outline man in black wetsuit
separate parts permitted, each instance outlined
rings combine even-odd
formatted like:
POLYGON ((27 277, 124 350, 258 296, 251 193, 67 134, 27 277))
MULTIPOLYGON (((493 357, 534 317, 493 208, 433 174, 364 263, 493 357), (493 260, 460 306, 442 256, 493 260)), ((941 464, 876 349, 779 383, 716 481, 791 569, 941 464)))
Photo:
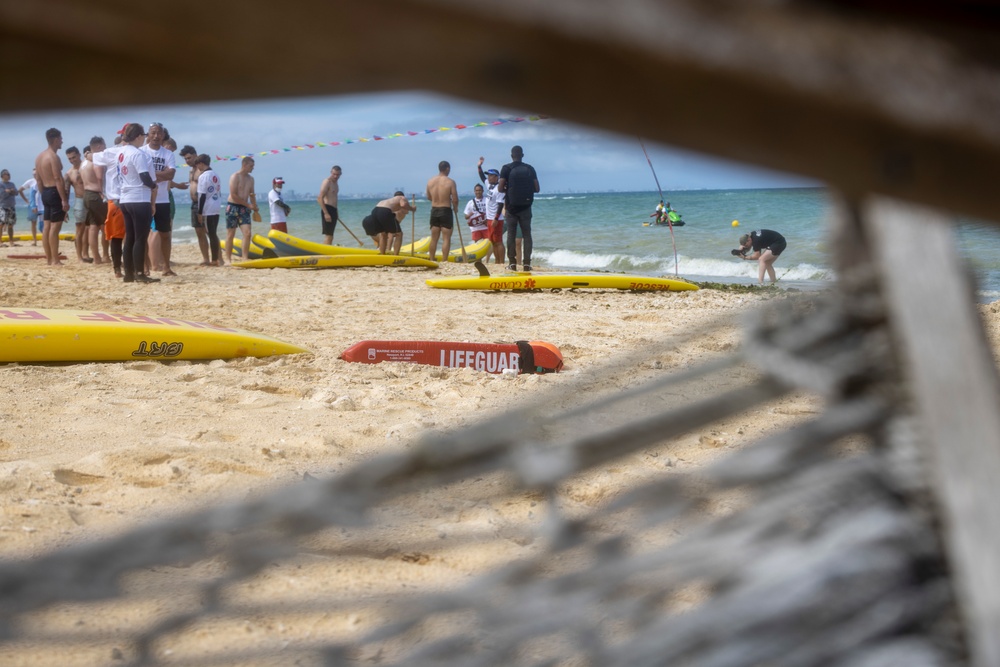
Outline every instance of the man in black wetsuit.
POLYGON ((780 233, 765 229, 760 229, 741 236, 739 241, 742 251, 736 255, 743 260, 757 260, 759 265, 758 278, 759 285, 763 285, 765 271, 772 284, 777 281, 773 265, 777 258, 786 249, 786 240, 780 233), (753 254, 747 254, 752 250, 753 254))

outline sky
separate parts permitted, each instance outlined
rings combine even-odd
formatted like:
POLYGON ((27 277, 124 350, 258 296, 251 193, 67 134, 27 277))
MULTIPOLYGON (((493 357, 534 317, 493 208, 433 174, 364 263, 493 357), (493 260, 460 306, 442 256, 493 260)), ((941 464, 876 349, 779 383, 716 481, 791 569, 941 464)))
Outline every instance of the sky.
POLYGON ((535 167, 543 193, 627 191, 657 191, 656 177, 666 196, 672 191, 699 189, 736 189, 810 186, 816 183, 796 176, 731 162, 644 140, 653 169, 646 160, 639 138, 618 135, 552 118, 492 125, 494 120, 537 116, 541 111, 505 109, 430 93, 416 91, 343 96, 222 103, 120 107, 78 111, 59 110, 0 116, 0 167, 9 169, 16 185, 30 178, 35 156, 46 147, 45 131, 52 126, 63 131, 63 151, 70 146, 84 147, 94 135, 103 136, 109 145, 124 122, 163 123, 181 148, 187 143, 213 158, 213 167, 225 179, 239 168, 240 161, 215 160, 220 157, 254 154, 256 191, 266 192, 275 176, 285 179, 285 193, 315 194, 334 164, 342 166, 341 197, 384 197, 398 189, 421 196, 441 160, 449 160, 460 193, 469 193, 477 182, 476 165, 480 156, 486 157, 484 168, 498 168, 509 161, 511 145, 523 146, 525 161, 535 167), (337 142, 342 145, 285 151, 288 147, 337 142), (376 141, 372 137, 399 133, 404 136, 376 141), (426 134, 428 128, 452 128, 426 134), (484 127, 471 127, 480 122, 491 123, 484 127), (259 155, 274 149, 278 154, 259 155))

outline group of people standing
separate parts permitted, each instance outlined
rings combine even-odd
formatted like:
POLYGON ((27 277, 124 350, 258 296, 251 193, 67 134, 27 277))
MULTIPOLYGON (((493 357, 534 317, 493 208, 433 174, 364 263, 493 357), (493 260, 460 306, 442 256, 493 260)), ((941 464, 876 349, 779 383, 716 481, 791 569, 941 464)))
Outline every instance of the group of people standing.
POLYGON ((488 237, 493 245, 494 256, 496 264, 503 264, 506 248, 508 270, 515 272, 519 263, 526 272, 532 271, 531 261, 533 245, 531 224, 534 195, 541 190, 535 168, 523 161, 524 152, 521 146, 516 145, 511 148, 511 162, 503 166, 500 172, 493 168, 483 170, 484 158, 480 156, 477 168, 479 178, 482 183, 475 186, 474 197, 465 207, 465 217, 473 232, 473 241, 488 237))
MULTIPOLYGON (((72 213, 76 223, 75 245, 79 261, 101 265, 110 260, 117 275, 127 282, 156 282, 149 274, 151 269, 161 270, 166 275, 175 275, 170 268, 171 215, 171 199, 169 191, 175 171, 173 152, 177 147, 162 124, 152 123, 148 132, 138 123, 128 123, 118 133, 114 146, 108 149, 102 137, 94 136, 82 153, 75 145, 64 152, 72 167, 64 173, 58 151, 63 145, 62 133, 51 127, 46 133, 47 147, 35 159, 33 181, 25 182, 38 191, 38 200, 32 207, 41 217, 42 246, 49 266, 60 266, 59 239, 63 224, 71 210, 70 194, 76 195, 72 213)), ((34 237, 35 221, 31 222, 34 237)))
MULTIPOLYGON (((18 190, 5 169, 0 175, 0 235, 6 229, 12 244, 16 196, 20 195, 39 215, 43 248, 49 265, 60 266, 59 235, 70 212, 70 192, 75 193, 76 245, 79 261, 101 265, 111 261, 116 275, 126 282, 159 282, 150 272, 161 271, 164 276, 175 276, 170 264, 174 204, 171 190, 187 188, 191 201, 191 224, 196 233, 203 266, 219 266, 232 262, 236 231, 242 232, 241 259, 248 260, 251 243, 251 220, 260 221, 252 174, 255 164, 254 157, 243 157, 239 170, 230 177, 225 211, 226 235, 223 252, 218 233, 222 212, 222 185, 209 156, 186 144, 179 153, 190 170, 188 181, 177 182, 176 144, 162 124, 127 123, 117 133, 114 145, 107 147, 103 138, 95 135, 82 153, 74 146, 65 151, 72 168, 64 173, 59 151, 63 144, 61 132, 53 127, 46 132, 47 147, 35 159, 34 178, 18 190), (25 189, 37 189, 37 203, 24 195, 25 189)), ((496 263, 503 264, 506 245, 507 269, 531 271, 532 241, 532 202, 540 187, 535 169, 523 161, 523 148, 514 145, 511 150, 511 162, 499 169, 483 169, 484 157, 476 166, 481 183, 475 186, 475 197, 465 206, 464 217, 471 230, 473 242, 489 238, 496 263)), ((459 217, 459 198, 449 162, 441 161, 438 174, 427 182, 426 195, 430 203, 430 258, 436 261, 439 242, 443 258, 448 259, 455 222, 459 217)), ((378 203, 362 223, 366 233, 374 239, 380 253, 399 254, 402 240, 401 220, 417 210, 415 202, 400 191, 378 203)), ((324 242, 331 245, 339 217, 337 207, 342 168, 335 165, 321 186, 318 198, 324 242)), ((276 176, 268 196, 272 228, 286 233, 289 208, 281 196, 284 179, 276 176)))
MULTIPOLYGON (((59 151, 64 143, 60 130, 51 127, 46 133, 47 147, 35 159, 33 177, 18 189, 11 184, 9 171, 3 171, 0 195, 0 233, 6 231, 13 246, 13 227, 16 220, 15 199, 19 194, 30 207, 31 236, 35 239, 36 219, 48 265, 62 265, 58 239, 68 215, 75 217, 78 261, 99 265, 112 262, 115 274, 125 282, 159 282, 150 273, 158 270, 165 276, 177 275, 171 268, 172 230, 175 208, 171 190, 188 188, 191 203, 191 224, 196 232, 204 266, 219 266, 231 261, 236 231, 243 233, 243 259, 248 259, 252 218, 260 220, 254 192, 253 158, 245 157, 239 171, 230 177, 225 214, 226 228, 225 259, 217 232, 222 212, 222 185, 211 165, 211 158, 186 144, 179 152, 190 170, 188 181, 175 182, 177 145, 161 122, 146 126, 129 122, 120 129, 111 148, 101 136, 94 136, 82 152, 74 146, 64 152, 72 168, 64 173, 59 151), (70 205, 71 194, 76 196, 74 204, 70 205)), ((280 178, 274 181, 280 192, 280 178)))
MULTIPOLYGON (((488 238, 492 244, 496 263, 504 264, 504 237, 506 233, 508 269, 513 271, 520 262, 525 271, 531 271, 532 236, 531 226, 533 198, 540 188, 535 168, 523 161, 523 148, 515 145, 511 150, 512 161, 499 171, 493 169, 483 170, 484 158, 480 157, 477 169, 481 183, 474 187, 474 198, 465 205, 464 217, 471 231, 473 242, 488 238)), ((439 242, 442 256, 446 260, 451 251, 451 241, 455 223, 459 218, 459 198, 455 181, 450 177, 451 165, 446 160, 438 164, 439 173, 428 181, 425 192, 431 208, 429 219, 430 235, 429 259, 436 261, 439 242)), ((373 238, 381 253, 399 254, 402 238, 401 222, 408 214, 416 212, 415 201, 407 199, 402 191, 396 191, 393 196, 378 202, 362 223, 365 232, 373 238)))

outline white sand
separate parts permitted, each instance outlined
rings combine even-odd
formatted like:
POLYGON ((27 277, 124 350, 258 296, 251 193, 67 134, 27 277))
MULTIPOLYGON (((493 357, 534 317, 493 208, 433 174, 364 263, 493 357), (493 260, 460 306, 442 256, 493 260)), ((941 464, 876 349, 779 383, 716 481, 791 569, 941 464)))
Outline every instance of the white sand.
MULTIPOLYGON (((260 332, 310 348, 313 354, 210 362, 148 362, 0 366, 4 396, 0 452, 0 556, 18 559, 115 533, 156 518, 254 494, 310 476, 322 478, 383 453, 397 451, 430 430, 460 429, 601 368, 608 359, 648 347, 650 356, 622 386, 642 376, 684 367, 727 351, 739 343, 738 328, 722 329, 674 351, 652 345, 724 317, 735 324, 765 296, 714 291, 644 294, 597 291, 520 294, 433 290, 423 283, 427 277, 472 273, 472 267, 451 264, 438 269, 248 270, 197 267, 200 257, 193 246, 174 247, 176 276, 156 285, 122 284, 108 268, 76 263, 69 243, 62 242, 69 259, 63 268, 47 268, 42 260, 7 260, 10 249, 0 249, 0 306, 87 309, 199 320, 260 332), (565 373, 509 379, 469 370, 398 364, 351 364, 338 359, 343 350, 362 339, 445 340, 492 342, 537 339, 557 344, 566 359, 565 373)), ((491 490, 471 481, 414 499, 387 521, 402 544, 432 534, 440 547, 406 554, 383 534, 380 557, 306 561, 293 576, 277 567, 245 593, 253 600, 350 595, 359 602, 377 593, 452 585, 502 562, 531 552, 530 540, 508 539, 502 548, 452 543, 447 536, 488 524, 516 535, 518 521, 532 520, 534 498, 498 506, 479 499, 491 490)), ((597 506, 639 479, 694 467, 818 409, 816 400, 796 396, 754 415, 743 415, 710 432, 695 433, 567 485, 567 499, 587 507, 597 506)), ((376 623, 378 615, 331 615, 251 618, 244 627, 192 632, 172 648, 195 655, 243 646, 354 636, 376 623)), ((128 654, 127 643, 109 641, 87 650, 52 647, 0 653, 5 664, 109 664, 116 647, 128 654)), ((65 629, 81 623, 112 634, 170 609, 166 604, 155 609, 104 610, 99 620, 70 605, 53 625, 65 629)), ((1000 318, 991 306, 982 308, 995 344, 1000 318)), ((162 583, 191 573, 162 573, 162 583)), ((697 390, 709 394, 721 387, 709 384, 697 390)), ((38 251, 23 241, 16 252, 38 251)))

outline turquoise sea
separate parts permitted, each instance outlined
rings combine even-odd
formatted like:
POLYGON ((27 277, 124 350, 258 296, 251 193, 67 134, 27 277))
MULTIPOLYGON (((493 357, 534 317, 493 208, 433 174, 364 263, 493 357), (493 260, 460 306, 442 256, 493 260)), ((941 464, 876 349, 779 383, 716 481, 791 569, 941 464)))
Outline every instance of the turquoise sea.
MULTIPOLYGON (((533 209, 534 265, 539 268, 573 271, 604 271, 675 276, 674 248, 676 243, 677 274, 690 280, 747 284, 756 282, 757 264, 734 259, 730 253, 741 233, 760 228, 776 229, 788 239, 788 248, 775 265, 780 285, 805 289, 822 288, 836 278, 829 257, 828 236, 833 208, 828 191, 823 188, 793 188, 783 189, 681 191, 664 193, 674 209, 681 213, 686 224, 673 230, 662 226, 644 226, 660 199, 657 192, 538 194, 533 209), (739 228, 732 228, 732 220, 739 220, 739 228)), ((1000 299, 1000 230, 987 223, 956 219, 959 245, 978 279, 978 299, 985 303, 1000 299)), ((320 212, 315 200, 290 202, 289 233, 312 241, 321 241, 320 212)), ((361 221, 378 200, 341 198, 339 211, 342 221, 370 247, 371 241, 363 235, 361 221)), ((180 193, 174 241, 195 243, 194 231, 187 222, 186 193, 180 193)), ((417 239, 428 235, 428 203, 418 198, 415 231, 417 239)), ((348 233, 338 226, 334 241, 338 245, 357 245, 348 233)), ((266 205, 261 210, 265 222, 254 225, 254 232, 266 235, 269 227, 266 205)), ((411 241, 411 218, 403 221, 404 243, 411 241)), ((930 271, 934 270, 933 247, 922 260, 930 271)), ((465 241, 469 242, 468 227, 464 227, 465 241)), ((462 207, 471 193, 464 193, 462 207)), ((457 231, 452 242, 457 245, 457 231)))

